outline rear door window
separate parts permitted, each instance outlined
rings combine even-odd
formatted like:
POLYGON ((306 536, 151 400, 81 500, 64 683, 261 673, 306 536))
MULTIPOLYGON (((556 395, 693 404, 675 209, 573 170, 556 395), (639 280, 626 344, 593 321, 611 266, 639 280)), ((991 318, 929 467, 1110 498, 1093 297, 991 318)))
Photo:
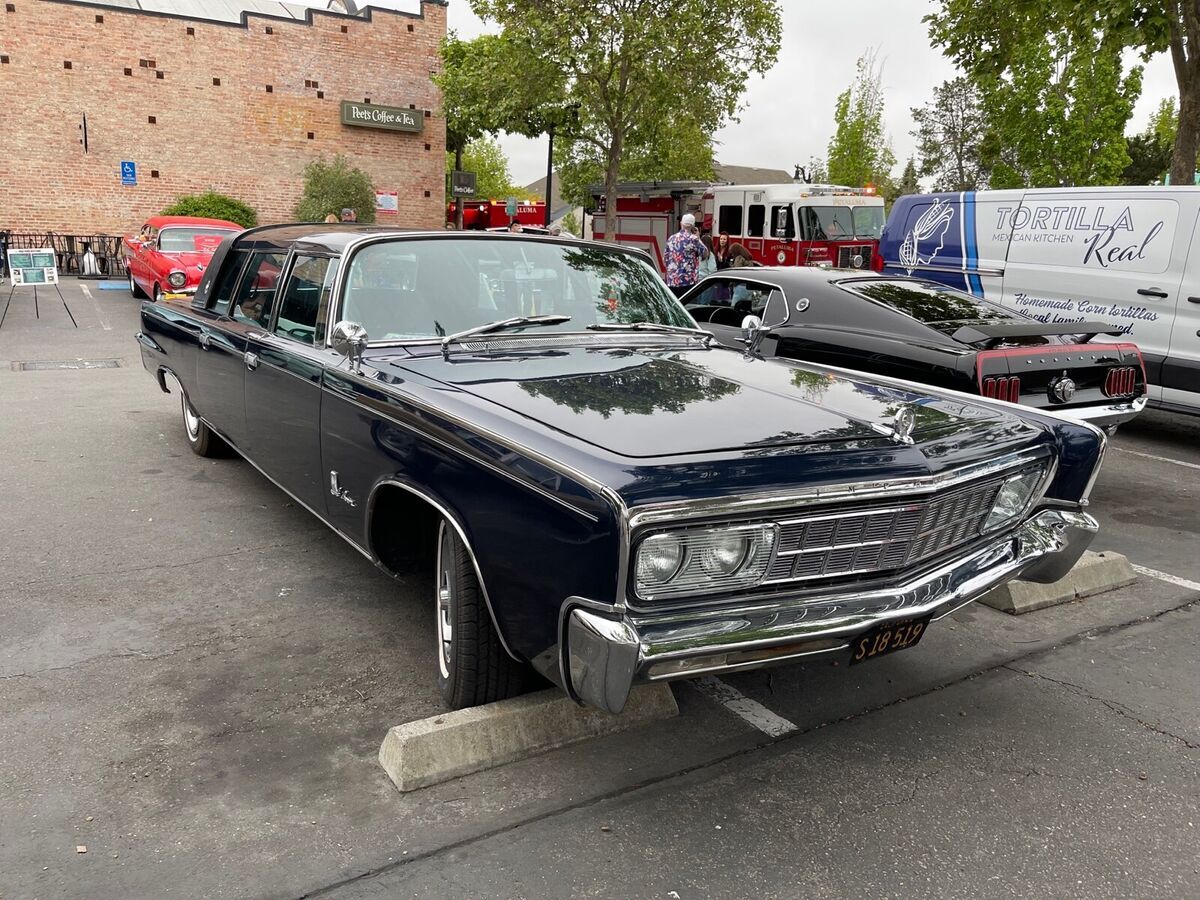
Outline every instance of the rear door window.
POLYGON ((324 257, 297 255, 279 306, 279 311, 274 330, 276 334, 307 344, 313 344, 319 312, 324 294, 323 289, 329 273, 331 259, 324 257))
POLYGON ((220 315, 228 315, 231 303, 239 277, 248 255, 248 251, 242 250, 231 250, 223 262, 222 267, 212 291, 209 307, 220 315))
POLYGON ((247 264, 234 297, 232 316, 235 320, 248 324, 256 324, 265 328, 270 319, 286 255, 283 251, 267 251, 252 254, 247 264))

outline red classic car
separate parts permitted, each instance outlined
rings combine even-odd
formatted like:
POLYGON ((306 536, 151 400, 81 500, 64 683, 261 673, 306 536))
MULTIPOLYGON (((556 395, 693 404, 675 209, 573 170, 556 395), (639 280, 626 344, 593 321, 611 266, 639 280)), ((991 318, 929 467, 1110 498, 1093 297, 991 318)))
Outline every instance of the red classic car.
POLYGON ((124 240, 130 291, 134 297, 152 297, 158 301, 166 293, 189 294, 194 292, 218 244, 227 236, 244 230, 236 223, 224 220, 182 216, 155 216, 148 219, 136 234, 127 235, 124 240))

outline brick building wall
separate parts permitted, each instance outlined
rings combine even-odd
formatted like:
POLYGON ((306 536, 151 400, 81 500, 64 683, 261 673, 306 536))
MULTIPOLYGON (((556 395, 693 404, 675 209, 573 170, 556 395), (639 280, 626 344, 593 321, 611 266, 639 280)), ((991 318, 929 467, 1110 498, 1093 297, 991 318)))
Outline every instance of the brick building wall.
POLYGON ((239 25, 136 12, 70 0, 7 0, 0 9, 0 230, 120 234, 184 195, 214 189, 254 206, 262 223, 291 220, 302 189, 302 169, 313 158, 341 153, 370 174, 377 190, 398 191, 398 214, 378 218, 401 227, 439 227, 444 220, 444 121, 436 115, 441 99, 429 76, 439 65, 439 44, 446 32, 446 9, 441 0, 421 0, 420 15, 370 9, 365 19, 313 10, 309 23, 248 14, 239 25), (420 135, 341 125, 341 100, 432 110, 420 135), (137 163, 137 186, 121 186, 120 161, 137 163), (88 152, 83 152, 80 124, 87 114, 88 152))

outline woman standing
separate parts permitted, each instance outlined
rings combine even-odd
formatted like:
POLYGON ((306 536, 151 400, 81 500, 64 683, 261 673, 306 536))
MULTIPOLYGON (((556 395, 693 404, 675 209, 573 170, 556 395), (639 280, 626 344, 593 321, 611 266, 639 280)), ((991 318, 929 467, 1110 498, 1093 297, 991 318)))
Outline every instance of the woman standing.
POLYGON ((727 232, 722 231, 718 236, 715 243, 714 252, 716 263, 718 269, 724 269, 729 267, 730 238, 727 232))
POLYGON ((701 236, 701 240, 708 252, 703 258, 700 263, 698 273, 698 280, 702 279, 707 276, 717 271, 719 266, 716 259, 713 239, 710 234, 706 233, 701 236))

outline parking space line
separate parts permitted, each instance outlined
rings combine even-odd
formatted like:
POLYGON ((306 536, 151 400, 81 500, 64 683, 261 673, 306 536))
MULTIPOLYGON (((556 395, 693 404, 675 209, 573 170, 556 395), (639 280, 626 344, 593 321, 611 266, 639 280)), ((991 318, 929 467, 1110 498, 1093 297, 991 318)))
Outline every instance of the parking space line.
POLYGON ((1139 574, 1169 583, 1177 586, 1196 591, 1200 591, 1200 582, 1193 581, 1152 569, 1138 565, 1131 565, 1132 569, 1139 574))
POLYGON ((107 331, 112 331, 111 327, 106 320, 99 304, 86 285, 81 283, 79 286, 92 303, 96 311, 100 323, 103 329, 107 331))
POLYGON ((797 725, 779 716, 756 701, 747 697, 727 683, 713 676, 704 676, 691 681, 696 688, 711 699, 719 703, 759 730, 772 737, 780 737, 797 730, 797 725))
POLYGON ((1158 456, 1128 449, 1121 447, 1113 448, 1121 452, 1149 459, 1173 464, 1193 469, 1200 470, 1200 464, 1192 463, 1165 457, 1158 456))

